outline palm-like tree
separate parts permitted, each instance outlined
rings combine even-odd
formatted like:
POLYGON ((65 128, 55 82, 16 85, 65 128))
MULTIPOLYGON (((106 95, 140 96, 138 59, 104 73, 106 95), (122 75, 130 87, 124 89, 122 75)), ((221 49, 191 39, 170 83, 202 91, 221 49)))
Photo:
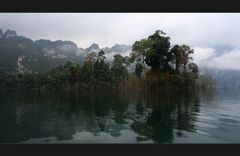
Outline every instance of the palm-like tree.
POLYGON ((175 67, 177 74, 179 71, 179 69, 182 64, 184 68, 184 71, 186 71, 186 66, 188 63, 191 58, 192 60, 192 57, 190 57, 190 54, 193 54, 194 50, 189 47, 190 46, 184 45, 176 45, 172 47, 168 55, 169 62, 170 61, 171 61, 175 63, 175 67))

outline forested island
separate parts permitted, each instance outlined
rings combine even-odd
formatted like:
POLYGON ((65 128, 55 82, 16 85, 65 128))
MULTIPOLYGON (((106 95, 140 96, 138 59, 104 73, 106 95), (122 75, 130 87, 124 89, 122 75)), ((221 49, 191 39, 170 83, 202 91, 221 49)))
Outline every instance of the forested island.
POLYGON ((199 75, 199 67, 193 61, 191 55, 195 51, 187 45, 171 45, 170 41, 170 37, 166 35, 163 31, 157 30, 155 33, 145 38, 135 42, 132 46, 132 51, 129 56, 123 56, 119 54, 114 55, 114 59, 111 64, 106 61, 105 53, 102 49, 98 53, 94 52, 89 53, 85 58, 83 65, 72 63, 74 62, 68 61, 65 65, 60 65, 56 68, 47 71, 35 73, 19 72, 7 74, 2 72, 0 76, 0 84, 2 88, 22 88, 42 90, 47 89, 51 89, 74 90, 90 88, 111 89, 163 89, 178 90, 200 88, 212 88, 214 83, 212 79, 199 75), (129 66, 134 66, 134 71, 129 70, 129 66))
POLYGON ((0 144, 156 144, 183 144, 221 143, 225 144, 240 143, 240 51, 238 29, 238 19, 240 14, 179 14, 143 13, 139 14, 131 13, 86 13, 56 14, 46 13, 42 14, 2 13, 0 17, 0 144))

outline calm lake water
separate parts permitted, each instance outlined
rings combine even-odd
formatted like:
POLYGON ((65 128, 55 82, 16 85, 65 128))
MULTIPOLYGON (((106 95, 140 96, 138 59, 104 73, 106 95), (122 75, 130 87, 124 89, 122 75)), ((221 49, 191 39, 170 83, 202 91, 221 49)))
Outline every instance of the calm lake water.
POLYGON ((115 92, 105 91, 63 92, 50 91, 48 92, 26 91, 0 91, 0 143, 100 143, 240 143, 240 90, 236 89, 218 89, 214 91, 183 93, 147 93, 115 92))

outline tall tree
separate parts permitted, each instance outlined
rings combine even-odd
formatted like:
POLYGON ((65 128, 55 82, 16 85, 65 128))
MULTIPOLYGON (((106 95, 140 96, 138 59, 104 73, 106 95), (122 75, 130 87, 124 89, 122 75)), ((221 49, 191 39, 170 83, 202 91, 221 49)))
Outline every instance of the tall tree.
POLYGON ((191 71, 194 75, 195 73, 195 77, 198 78, 199 68, 195 63, 190 63, 189 62, 188 67, 191 71))
POLYGON ((75 78, 77 83, 80 84, 80 83, 81 69, 79 64, 78 63, 75 67, 75 78))
POLYGON ((88 61, 85 61, 82 67, 81 72, 82 73, 81 76, 82 81, 86 84, 89 85, 92 83, 93 83, 94 79, 93 74, 93 66, 92 62, 88 61))
POLYGON ((190 46, 184 45, 174 45, 171 49, 168 55, 169 60, 174 63, 175 63, 175 69, 178 74, 180 70, 180 66, 183 65, 184 71, 186 71, 186 66, 189 62, 190 58, 191 59, 193 58, 189 55, 194 53, 194 50, 189 47, 190 46))
POLYGON ((88 54, 87 55, 85 58, 86 61, 95 62, 97 58, 97 53, 93 52, 88 54))
MULTIPOLYGON (((86 58, 85 64, 86 62, 86 69, 89 69, 90 66, 91 69, 90 80, 91 84, 94 85, 95 78, 94 71, 94 64, 97 59, 97 53, 93 52, 91 53, 90 53, 86 56, 85 60, 86 58)), ((90 72, 90 71, 86 71, 89 72, 90 72)))
POLYGON ((113 65, 111 69, 113 72, 115 81, 118 82, 119 82, 126 79, 128 75, 128 69, 127 71, 126 64, 127 64, 125 59, 122 55, 118 54, 114 56, 114 58, 113 65))
POLYGON ((98 56, 97 60, 94 65, 94 69, 95 77, 96 80, 98 85, 100 85, 108 81, 108 77, 107 79, 108 76, 109 64, 104 61, 106 59, 104 51, 100 51, 98 54, 98 56))
POLYGON ((179 45, 174 45, 171 49, 168 55, 169 60, 174 63, 175 63, 175 67, 176 73, 179 73, 180 60, 179 45))
POLYGON ((167 56, 170 46, 170 37, 166 36, 164 35, 166 35, 163 31, 157 30, 154 34, 149 36, 147 39, 143 39, 134 43, 132 47, 133 52, 131 53, 131 57, 134 59, 139 59, 144 60, 145 63, 149 66, 151 66, 152 70, 156 72, 161 72, 159 71, 165 72, 168 66, 168 61, 167 56))
POLYGON ((101 50, 101 51, 98 52, 97 59, 99 61, 106 59, 105 54, 105 52, 101 50))
POLYGON ((180 55, 180 64, 183 64, 184 68, 184 71, 186 71, 186 66, 188 63, 191 58, 192 60, 192 57, 190 57, 190 54, 193 54, 194 52, 195 51, 188 46, 186 45, 182 45, 179 47, 180 55))
POLYGON ((135 66, 135 74, 140 78, 143 71, 143 65, 141 63, 137 63, 135 66))

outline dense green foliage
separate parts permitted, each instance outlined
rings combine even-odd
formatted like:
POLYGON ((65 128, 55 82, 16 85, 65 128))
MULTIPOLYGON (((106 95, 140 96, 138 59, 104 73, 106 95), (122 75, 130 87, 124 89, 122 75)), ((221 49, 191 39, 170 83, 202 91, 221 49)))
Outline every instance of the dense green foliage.
POLYGON ((135 74, 139 77, 141 77, 141 75, 143 71, 143 65, 141 63, 137 63, 135 66, 135 74))
POLYGON ((80 67, 80 64, 75 64, 69 61, 65 65, 61 65, 53 69, 46 72, 35 73, 33 74, 21 72, 22 73, 0 73, 0 85, 10 87, 18 87, 42 89, 47 88, 77 89, 82 88, 97 88, 108 87, 115 88, 121 84, 121 86, 134 84, 138 85, 133 87, 156 88, 166 87, 169 88, 189 88, 196 86, 196 81, 199 77, 198 74, 199 70, 197 65, 190 61, 193 59, 189 56, 195 51, 186 45, 177 45, 171 46, 169 37, 162 31, 158 30, 152 35, 134 43, 132 47, 132 52, 128 58, 128 56, 124 57, 119 54, 115 55, 112 65, 106 62, 105 52, 101 50, 97 53, 93 52, 88 54, 85 58, 84 62, 80 67), (128 67, 133 63, 135 64, 135 69, 133 73, 129 73, 128 67), (134 79, 135 75, 138 79, 134 79), (138 83, 134 82, 138 81, 138 83))
POLYGON ((8 74, 1 73, 0 85, 4 86, 11 87, 17 86, 18 87, 35 88, 39 89, 46 88, 79 88, 104 87, 108 86, 109 87, 114 87, 122 81, 127 79, 129 73, 126 67, 127 62, 125 58, 120 55, 115 55, 114 57, 113 66, 111 67, 105 61, 105 54, 102 50, 98 54, 94 53, 90 53, 87 57, 82 67, 78 64, 73 64, 72 62, 68 62, 64 65, 51 70, 47 72, 43 72, 35 74, 31 74, 27 73, 23 74, 22 73, 12 74, 8 74))
POLYGON ((132 60, 137 62, 135 71, 136 75, 140 75, 142 69, 144 65, 150 66, 150 70, 145 74, 148 87, 153 88, 157 88, 161 86, 172 87, 176 88, 187 87, 193 87, 198 77, 198 66, 194 63, 189 61, 193 60, 190 56, 194 51, 189 46, 185 45, 175 45, 171 47, 170 41, 170 37, 166 36, 166 34, 162 31, 158 30, 152 35, 148 37, 134 43, 132 47, 133 51, 130 55, 131 55, 132 60))

